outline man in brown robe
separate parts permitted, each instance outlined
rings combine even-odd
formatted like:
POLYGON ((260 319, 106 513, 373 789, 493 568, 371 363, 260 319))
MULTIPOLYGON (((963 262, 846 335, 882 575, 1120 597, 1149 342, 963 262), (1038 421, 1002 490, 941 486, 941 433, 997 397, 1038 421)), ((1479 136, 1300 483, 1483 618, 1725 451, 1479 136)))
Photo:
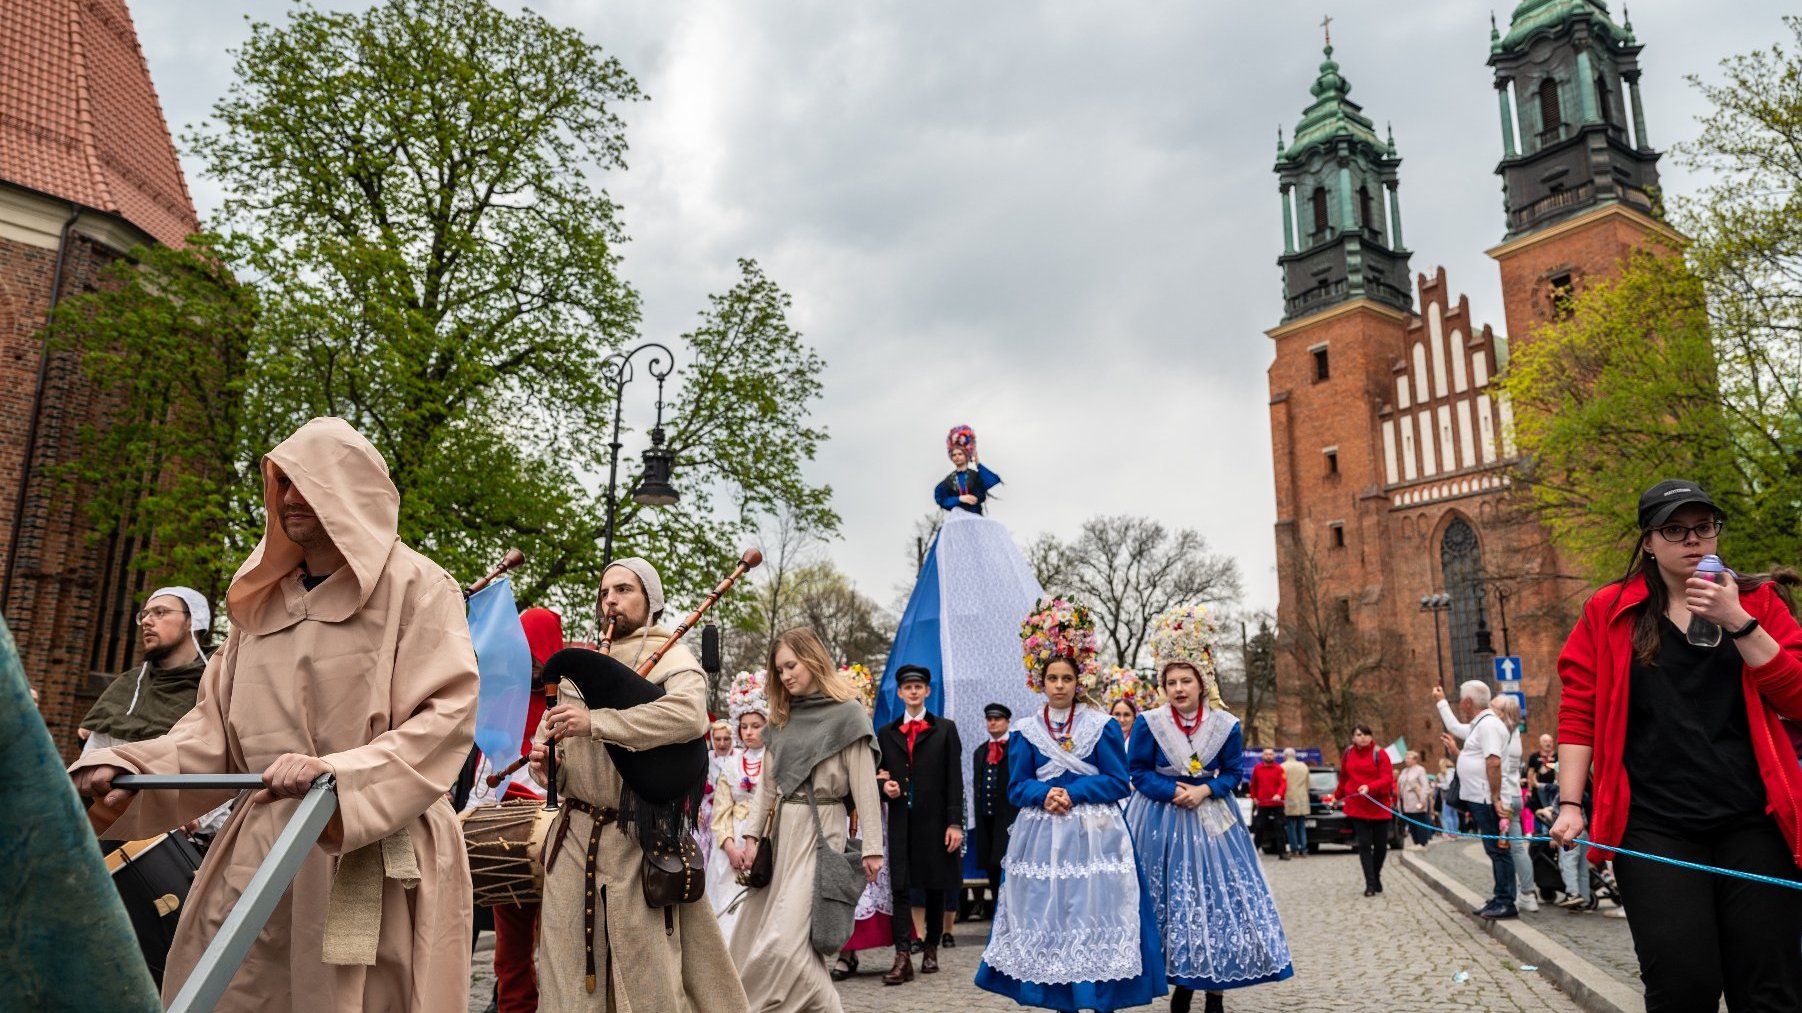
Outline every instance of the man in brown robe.
MULTIPOLYGON (((679 643, 666 652, 647 678, 665 689, 663 698, 630 708, 589 710, 571 681, 562 681, 558 705, 547 711, 532 753, 531 772, 543 784, 544 739, 559 734, 558 789, 565 801, 570 828, 545 878, 537 965, 541 1010, 553 1013, 598 1010, 631 1013, 744 1013, 748 1005, 712 908, 706 900, 677 906, 667 932, 664 911, 646 905, 641 878, 643 855, 638 839, 613 825, 598 827, 582 806, 618 810, 623 782, 605 747, 610 743, 636 751, 697 739, 708 733, 707 678, 691 652, 679 643), (586 859, 591 835, 597 836, 593 944, 594 986, 589 991, 586 919, 586 859)), ((616 617, 611 656, 634 669, 669 639, 669 631, 655 624, 664 607, 660 577, 647 561, 635 558, 615 562, 604 571, 599 607, 603 627, 607 616, 616 617)))
POLYGON ((140 839, 188 821, 230 796, 220 791, 153 791, 137 794, 110 786, 117 773, 262 773, 266 787, 237 806, 200 867, 170 953, 163 988, 165 1002, 177 993, 313 780, 327 771, 336 777, 339 808, 232 980, 216 1009, 257 1011, 403 1011, 437 1013, 466 1008, 471 940, 470 875, 462 836, 445 795, 471 744, 478 674, 458 586, 444 570, 397 539, 399 495, 377 450, 341 419, 313 419, 267 455, 262 462, 268 520, 263 540, 237 573, 226 596, 232 631, 201 679, 195 706, 163 736, 90 753, 71 768, 79 790, 98 799, 89 815, 100 824, 117 812, 108 836, 140 839))

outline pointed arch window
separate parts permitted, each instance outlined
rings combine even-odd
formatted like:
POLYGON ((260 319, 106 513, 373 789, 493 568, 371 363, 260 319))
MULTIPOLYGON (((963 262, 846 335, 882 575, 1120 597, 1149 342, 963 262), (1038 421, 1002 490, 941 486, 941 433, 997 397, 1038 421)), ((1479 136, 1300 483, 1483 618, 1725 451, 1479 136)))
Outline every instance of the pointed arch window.
POLYGON ((1538 90, 1538 100, 1542 135, 1560 132, 1563 125, 1557 80, 1549 77, 1541 81, 1538 90))
POLYGON ((1317 239, 1325 236, 1329 228, 1328 213, 1328 202, 1327 193, 1324 187, 1316 187, 1311 196, 1311 211, 1313 226, 1313 236, 1317 239))
POLYGON ((1485 669, 1486 661, 1475 653, 1478 618, 1486 608, 1483 568, 1480 545, 1473 527, 1464 518, 1456 518, 1447 525, 1441 537, 1440 550, 1443 585, 1451 601, 1447 650, 1455 678, 1458 683, 1474 679, 1489 679, 1493 673, 1485 669))

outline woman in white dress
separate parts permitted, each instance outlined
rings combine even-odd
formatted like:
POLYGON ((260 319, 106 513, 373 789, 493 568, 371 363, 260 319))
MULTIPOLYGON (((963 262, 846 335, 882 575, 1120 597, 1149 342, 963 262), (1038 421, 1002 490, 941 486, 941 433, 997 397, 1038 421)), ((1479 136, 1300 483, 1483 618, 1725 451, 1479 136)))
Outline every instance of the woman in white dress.
POLYGON ((763 731, 767 720, 768 704, 765 692, 765 672, 739 672, 728 695, 728 707, 740 747, 723 760, 714 778, 712 831, 715 844, 710 853, 707 869, 707 894, 729 945, 738 919, 736 901, 744 889, 738 882, 735 864, 757 787, 761 781, 764 764, 763 731))

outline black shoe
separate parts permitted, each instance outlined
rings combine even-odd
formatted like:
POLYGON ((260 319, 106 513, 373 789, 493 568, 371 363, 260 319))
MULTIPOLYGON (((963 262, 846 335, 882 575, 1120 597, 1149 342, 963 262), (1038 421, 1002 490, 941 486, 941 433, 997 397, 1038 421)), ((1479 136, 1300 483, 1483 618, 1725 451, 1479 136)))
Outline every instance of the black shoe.
POLYGON ((1382 884, 1379 882, 1372 887, 1373 891, 1377 894, 1383 894, 1383 889, 1382 884))
POLYGON ((939 945, 944 948, 955 948, 956 944, 956 940, 954 934, 950 932, 946 932, 942 934, 939 945))
POLYGON ((1175 986, 1172 991, 1169 1008, 1170 1013, 1190 1013, 1193 995, 1193 990, 1180 986, 1175 986))
POLYGON ((1290 860, 1290 854, 1286 852, 1280 852, 1279 855, 1279 861, 1286 861, 1290 860))
POLYGON ((843 953, 838 958, 836 965, 845 965, 841 967, 835 965, 830 972, 831 981, 839 982, 844 981, 855 975, 858 969, 858 956, 854 953, 843 953))
POLYGON ((1375 895, 1376 891, 1367 887, 1363 892, 1363 897, 1368 898, 1375 895))
POLYGON ((1513 906, 1507 906, 1487 910, 1480 916, 1490 920, 1497 920, 1514 919, 1519 917, 1517 908, 1513 906))
POLYGON ((1224 1008, 1223 995, 1219 993, 1207 993, 1205 1000, 1204 1013, 1224 1013, 1224 1008))

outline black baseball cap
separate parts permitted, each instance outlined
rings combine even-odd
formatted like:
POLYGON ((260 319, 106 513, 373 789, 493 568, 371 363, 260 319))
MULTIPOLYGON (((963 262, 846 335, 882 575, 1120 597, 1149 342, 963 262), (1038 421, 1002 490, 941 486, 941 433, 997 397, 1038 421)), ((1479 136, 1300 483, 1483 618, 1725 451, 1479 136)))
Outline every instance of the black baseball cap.
POLYGON ((1701 488, 1698 484, 1690 481, 1673 479, 1659 482, 1641 495, 1638 505, 1638 526, 1643 532, 1662 527, 1679 508, 1689 505, 1701 505, 1710 508, 1718 516, 1724 516, 1723 512, 1701 488))
POLYGON ((914 665, 905 665, 898 670, 896 676, 897 686, 913 681, 925 683, 930 687, 931 681, 931 675, 930 670, 922 666, 914 665))

